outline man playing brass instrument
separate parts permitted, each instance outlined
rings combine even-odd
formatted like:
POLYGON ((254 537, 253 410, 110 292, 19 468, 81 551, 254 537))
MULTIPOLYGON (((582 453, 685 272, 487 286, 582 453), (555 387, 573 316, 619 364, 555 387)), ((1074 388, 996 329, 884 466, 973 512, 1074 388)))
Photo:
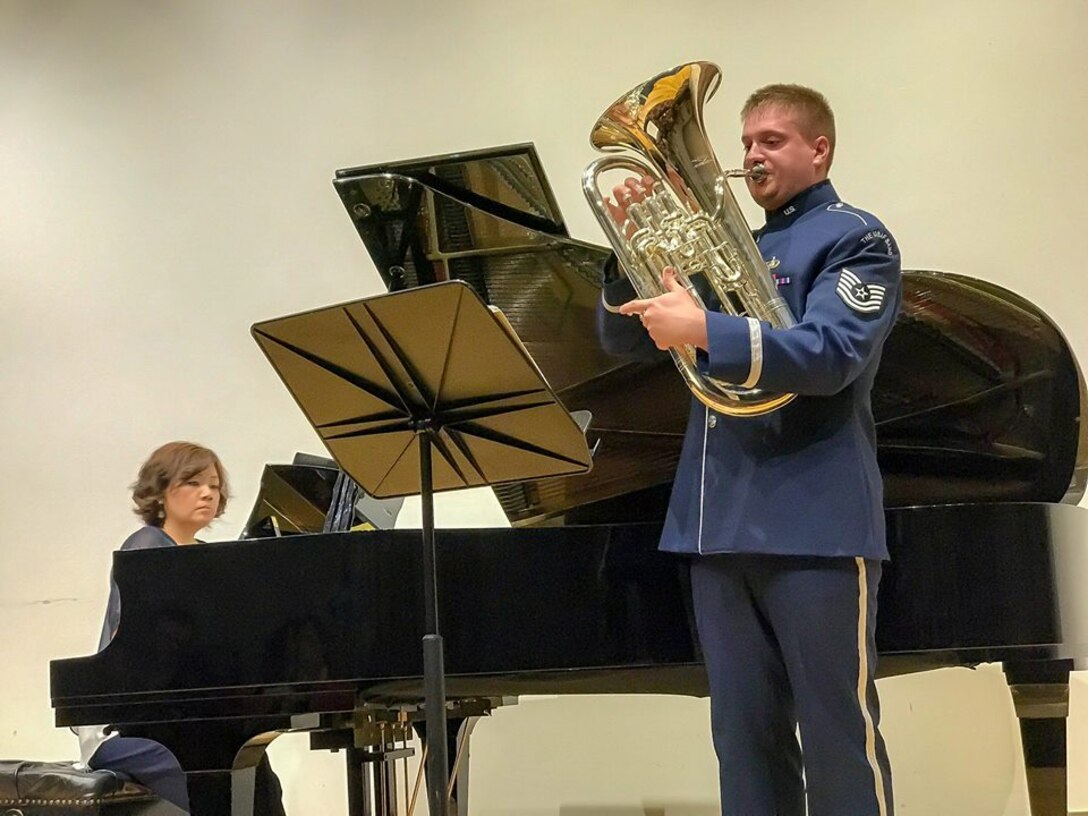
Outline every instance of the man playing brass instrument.
MULTIPOLYGON (((725 416, 694 399, 661 542, 662 549, 690 556, 693 605, 710 684, 713 739, 720 766, 722 813, 740 816, 802 816, 833 816, 892 814, 891 772, 879 726, 879 707, 874 679, 877 591, 886 549, 882 494, 870 393, 882 350, 900 304, 900 256, 890 233, 876 217, 842 202, 828 179, 835 143, 833 114, 822 94, 796 85, 772 85, 754 92, 742 110, 746 170, 762 164, 764 173, 746 177, 750 195, 766 212, 766 224, 755 233, 759 249, 797 322, 784 330, 717 310, 712 299, 704 312, 666 269, 663 295, 638 300, 626 278, 607 268, 599 322, 605 348, 618 355, 639 355, 650 347, 695 346, 701 372, 727 382, 799 395, 779 410, 760 416, 725 416)), ((633 179, 615 190, 609 209, 618 224, 652 191, 650 181, 633 179)))

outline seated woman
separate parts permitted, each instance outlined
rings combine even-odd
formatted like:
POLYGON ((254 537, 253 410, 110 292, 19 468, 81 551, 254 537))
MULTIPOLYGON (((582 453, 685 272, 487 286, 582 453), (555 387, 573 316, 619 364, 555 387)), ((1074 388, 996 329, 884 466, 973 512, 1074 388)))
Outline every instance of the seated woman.
MULTIPOLYGON (((229 498, 227 477, 219 458, 210 449, 187 442, 170 442, 155 450, 142 466, 132 487, 136 513, 145 524, 125 540, 120 549, 129 550, 191 545, 198 542, 196 534, 224 512, 229 498)), ((171 750, 149 739, 123 736, 107 726, 87 726, 75 729, 80 737, 81 761, 92 769, 110 769, 124 774, 189 813, 189 801, 185 774, 171 750)), ((258 804, 257 812, 275 816, 283 813, 278 780, 265 761, 257 774, 258 800, 267 803, 263 808, 258 804)), ((111 575, 109 600, 98 649, 103 650, 114 637, 121 619, 121 602, 118 588, 111 575)))

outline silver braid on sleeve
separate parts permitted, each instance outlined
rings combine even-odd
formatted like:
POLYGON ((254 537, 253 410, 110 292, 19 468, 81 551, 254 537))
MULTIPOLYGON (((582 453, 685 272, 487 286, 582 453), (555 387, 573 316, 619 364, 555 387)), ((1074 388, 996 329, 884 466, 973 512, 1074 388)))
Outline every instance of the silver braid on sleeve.
POLYGON ((601 301, 604 308, 607 312, 615 314, 620 314, 620 307, 610 304, 607 299, 603 290, 602 289, 601 297, 601 301))
POLYGON ((745 388, 754 388, 762 375, 763 359, 762 328, 759 321, 751 317, 747 317, 749 333, 751 362, 749 375, 746 381, 741 386, 745 388))

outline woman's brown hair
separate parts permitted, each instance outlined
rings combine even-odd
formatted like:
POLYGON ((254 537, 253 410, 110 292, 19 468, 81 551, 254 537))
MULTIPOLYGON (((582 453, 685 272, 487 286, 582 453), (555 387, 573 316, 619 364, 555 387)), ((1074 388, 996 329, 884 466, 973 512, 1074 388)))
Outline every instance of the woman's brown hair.
POLYGON ((220 481, 220 499, 216 517, 223 515, 230 497, 226 473, 217 455, 209 449, 193 443, 177 441, 168 443, 155 450, 140 468, 137 479, 132 486, 132 496, 135 506, 134 511, 146 524, 161 527, 164 519, 164 494, 171 485, 185 481, 203 471, 210 466, 214 466, 220 481))

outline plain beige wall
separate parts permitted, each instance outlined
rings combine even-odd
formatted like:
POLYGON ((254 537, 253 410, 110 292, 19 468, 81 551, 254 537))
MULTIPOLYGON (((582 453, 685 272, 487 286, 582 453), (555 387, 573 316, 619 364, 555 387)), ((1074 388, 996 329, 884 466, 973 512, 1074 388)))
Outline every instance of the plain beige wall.
MULTIPOLYGON (((723 163, 739 161, 736 112, 748 90, 770 81, 799 81, 823 89, 837 109, 841 137, 834 178, 842 196, 879 213, 897 235, 908 267, 945 269, 994 281, 1038 303, 1062 327, 1081 361, 1088 360, 1082 249, 1088 158, 1082 144, 1088 125, 1088 4, 1081 0, 922 0, 912 3, 691 0, 687 2, 303 2, 0 0, 0 444, 6 475, 0 501, 0 634, 5 662, 0 699, 0 757, 73 757, 74 738, 51 727, 47 661, 91 652, 100 625, 111 550, 134 528, 125 490, 142 458, 162 440, 188 437, 216 448, 228 465, 238 498, 211 537, 233 539, 250 506, 263 463, 286 461, 297 450, 320 451, 314 435, 247 333, 255 321, 379 292, 377 276, 329 183, 337 167, 534 140, 574 236, 602 241, 579 190, 589 127, 605 104, 653 72, 689 59, 712 59, 725 68, 725 81, 707 116, 723 163)), ((710 816, 716 795, 704 700, 617 697, 524 700, 480 725, 472 758, 475 814, 710 816)), ((1027 812, 1016 727, 1002 675, 991 667, 881 681, 899 812, 1021 816, 1027 812)), ((292 735, 272 748, 294 814, 337 812, 345 799, 339 759, 305 751, 305 738, 292 735)), ((1088 810, 1088 681, 1076 677, 1071 728, 1071 805, 1088 810)), ((443 496, 438 519, 445 524, 499 524, 493 499, 443 496)))

